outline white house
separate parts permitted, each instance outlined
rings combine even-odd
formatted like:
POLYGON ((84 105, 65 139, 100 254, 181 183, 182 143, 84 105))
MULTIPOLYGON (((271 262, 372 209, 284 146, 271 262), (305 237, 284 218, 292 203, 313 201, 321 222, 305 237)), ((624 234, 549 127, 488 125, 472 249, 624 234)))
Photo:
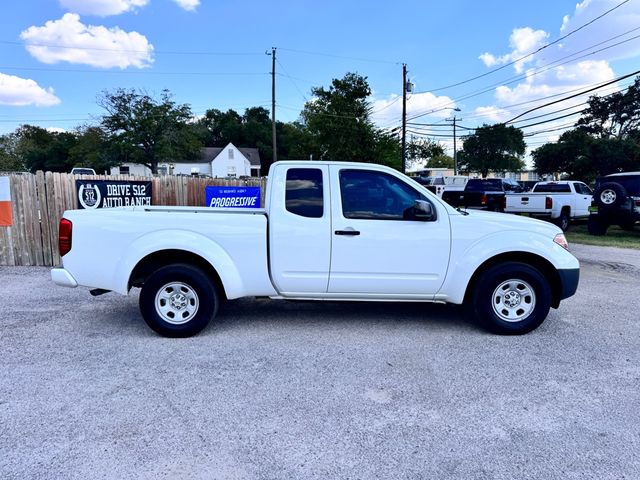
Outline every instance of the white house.
MULTIPOLYGON (((210 147, 202 148, 200 159, 187 161, 179 160, 168 162, 159 162, 158 167, 158 174, 171 175, 207 175, 213 177, 225 177, 260 176, 261 162, 257 148, 239 148, 230 143, 225 147, 210 147)), ((111 175, 128 175, 151 176, 151 170, 140 164, 124 163, 120 166, 111 168, 111 175)))

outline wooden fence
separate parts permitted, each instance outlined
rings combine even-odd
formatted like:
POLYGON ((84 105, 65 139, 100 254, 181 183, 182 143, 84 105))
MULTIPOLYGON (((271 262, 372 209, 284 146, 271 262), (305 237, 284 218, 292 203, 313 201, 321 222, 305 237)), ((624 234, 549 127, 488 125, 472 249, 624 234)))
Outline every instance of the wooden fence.
MULTIPOLYGON (((77 176, 63 173, 39 172, 35 174, 9 174, 11 198, 13 213, 13 225, 8 227, 0 226, 0 265, 31 266, 53 266, 61 263, 58 251, 58 225, 64 211, 77 208, 76 179, 122 180, 139 180, 152 182, 152 204, 166 206, 205 206, 205 187, 210 185, 229 186, 258 186, 265 192, 266 179, 257 178, 238 180, 198 178, 183 176, 160 176, 151 178, 132 176, 77 176)), ((264 198, 260 199, 264 206, 264 198)))

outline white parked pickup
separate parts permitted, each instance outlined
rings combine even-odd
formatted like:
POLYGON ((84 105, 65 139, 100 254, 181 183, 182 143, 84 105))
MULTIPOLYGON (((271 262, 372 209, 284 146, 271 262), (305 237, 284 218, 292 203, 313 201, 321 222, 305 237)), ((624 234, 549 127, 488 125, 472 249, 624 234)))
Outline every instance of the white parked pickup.
POLYGON ((165 336, 180 337, 196 334, 215 316, 220 301, 248 296, 263 296, 279 299, 442 302, 472 305, 479 320, 492 331, 502 334, 520 334, 533 330, 545 320, 549 310, 577 291, 579 266, 559 228, 546 222, 496 213, 458 211, 413 180, 392 169, 379 165, 343 162, 287 161, 274 163, 270 169, 264 209, 221 209, 202 207, 126 207, 98 210, 66 210, 60 224, 59 246, 63 264, 50 272, 54 283, 69 287, 86 286, 95 294, 113 291, 126 295, 132 287, 141 287, 139 302, 143 318, 152 329, 165 336))
POLYGON ((591 204, 592 196, 592 190, 585 184, 578 181, 543 181, 535 184, 531 192, 516 194, 507 194, 506 199, 505 213, 528 214, 535 217, 549 220, 557 224, 563 231, 567 230, 572 219, 588 217, 589 213, 588 209, 591 204))

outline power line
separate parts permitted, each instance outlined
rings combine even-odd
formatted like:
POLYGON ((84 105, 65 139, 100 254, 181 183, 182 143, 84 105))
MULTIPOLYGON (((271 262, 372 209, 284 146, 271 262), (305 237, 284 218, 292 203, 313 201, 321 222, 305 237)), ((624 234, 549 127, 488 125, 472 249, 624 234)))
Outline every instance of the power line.
POLYGON ((0 66, 0 69, 7 70, 32 71, 61 72, 59 73, 87 73, 104 75, 106 74, 127 75, 131 74, 136 75, 183 75, 206 76, 256 76, 271 75, 267 72, 193 72, 177 71, 173 72, 167 71, 155 71, 143 70, 139 71, 131 70, 124 71, 120 70, 97 70, 75 69, 26 67, 0 66))
POLYGON ((287 77, 306 102, 308 102, 308 99, 295 82, 294 83, 293 77, 290 76, 285 68, 282 64, 279 59, 275 60, 277 61, 278 65, 282 68, 285 73, 285 77, 287 77))
MULTIPOLYGON (((631 0, 624 0, 619 4, 600 15, 595 18, 554 41, 540 47, 536 50, 530 53, 508 63, 483 74, 479 75, 457 83, 433 89, 427 90, 429 92, 433 92, 443 90, 468 83, 477 79, 485 77, 510 66, 531 56, 547 48, 552 45, 556 44, 574 34, 610 13, 630 1, 631 0)), ((416 92, 419 93, 426 93, 424 92, 416 92)))
POLYGON ((321 52, 317 52, 279 47, 279 50, 286 51, 294 53, 335 58, 338 58, 348 60, 352 60, 364 62, 375 63, 392 64, 397 65, 402 62, 396 61, 355 57, 345 56, 321 52))
POLYGON ((617 82, 633 76, 639 74, 640 74, 640 70, 631 73, 617 78, 613 80, 607 82, 600 85, 580 92, 572 95, 563 99, 556 100, 534 108, 528 110, 516 116, 504 123, 505 125, 513 122, 519 118, 531 112, 550 105, 554 104, 591 92, 600 88, 617 82))
POLYGON ((191 55, 214 56, 254 56, 263 55, 263 53, 247 52, 224 52, 202 51, 177 51, 148 49, 144 50, 112 48, 80 46, 75 46, 43 43, 19 42, 14 41, 0 40, 0 44, 20 46, 30 47, 30 46, 65 49, 78 50, 107 51, 122 53, 148 53, 174 55, 191 55))
MULTIPOLYGON (((612 45, 596 50, 575 58, 571 58, 579 54, 592 48, 601 45, 610 41, 638 30, 640 27, 637 27, 622 34, 615 36, 572 54, 562 57, 555 61, 542 66, 534 71, 529 71, 525 73, 510 77, 502 81, 493 84, 476 91, 465 94, 447 103, 446 106, 452 106, 462 101, 493 91, 495 87, 513 84, 523 79, 531 77, 545 72, 552 69, 581 59, 609 49, 630 41, 640 38, 640 34, 612 45)), ((413 119, 434 113, 434 110, 425 112, 413 117, 413 119)), ((426 92, 417 92, 421 94, 426 92)))

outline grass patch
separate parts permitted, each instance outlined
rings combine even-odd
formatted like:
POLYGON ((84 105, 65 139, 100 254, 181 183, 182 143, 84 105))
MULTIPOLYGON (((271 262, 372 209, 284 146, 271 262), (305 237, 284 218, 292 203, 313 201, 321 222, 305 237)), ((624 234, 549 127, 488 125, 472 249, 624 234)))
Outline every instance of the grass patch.
POLYGON ((607 230, 607 234, 603 236, 594 236, 589 234, 587 230, 586 222, 573 223, 565 234, 569 243, 575 243, 600 246, 620 247, 621 248, 640 249, 640 225, 636 225, 635 229, 631 231, 627 231, 623 230, 617 226, 612 226, 607 230))

